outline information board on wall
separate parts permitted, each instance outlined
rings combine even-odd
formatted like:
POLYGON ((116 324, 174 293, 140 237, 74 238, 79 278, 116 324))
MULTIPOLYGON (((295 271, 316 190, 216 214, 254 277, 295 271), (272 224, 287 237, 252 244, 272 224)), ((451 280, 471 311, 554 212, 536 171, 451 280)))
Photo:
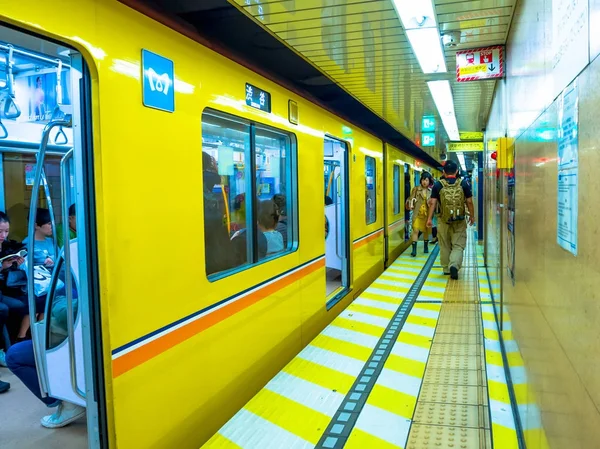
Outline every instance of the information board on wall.
POLYGON ((552 24, 553 28, 552 41, 552 69, 555 96, 566 87, 589 62, 588 34, 589 20, 589 9, 588 0, 552 0, 552 24))
POLYGON ((574 255, 577 255, 578 245, 578 93, 577 80, 563 91, 559 98, 558 111, 558 189, 557 220, 557 241, 560 246, 574 255))
POLYGON ((484 147, 483 142, 447 142, 447 152, 466 152, 483 151, 484 147))

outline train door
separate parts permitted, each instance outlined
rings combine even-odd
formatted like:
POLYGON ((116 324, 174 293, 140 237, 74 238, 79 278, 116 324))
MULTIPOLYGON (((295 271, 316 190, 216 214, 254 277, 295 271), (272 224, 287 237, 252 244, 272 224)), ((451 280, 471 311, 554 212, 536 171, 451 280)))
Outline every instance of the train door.
MULTIPOLYGON (((411 185, 411 181, 410 166, 407 162, 404 165, 404 181, 405 205, 409 198, 412 188, 411 185)), ((405 240, 408 240, 410 238, 411 230, 411 211, 405 208, 405 240)))
POLYGON ((25 262, 12 268, 24 273, 22 291, 30 321, 18 323, 16 335, 5 328, 1 334, 0 347, 13 357, 27 353, 35 363, 27 377, 1 369, 0 378, 9 378, 12 390, 3 399, 3 408, 7 413, 0 414, 1 441, 9 433, 9 441, 0 443, 1 447, 28 447, 54 445, 67 448, 82 447, 98 448, 107 445, 105 429, 103 378, 96 267, 92 164, 88 98, 89 86, 82 57, 74 50, 0 25, 0 204, 10 215, 10 238, 20 240, 27 237, 25 262), (70 423, 69 427, 55 433, 34 425, 42 416, 54 413, 54 420, 44 420, 41 425, 70 423), (60 405, 53 409, 46 408, 32 393, 35 389, 48 404, 60 405), (26 339, 10 349, 17 338, 26 339), (30 404, 31 409, 25 410, 23 404, 30 404))
POLYGON ((346 294, 350 286, 350 271, 349 254, 350 242, 349 227, 348 148, 345 142, 326 136, 324 143, 324 181, 325 203, 325 231, 326 277, 326 294, 328 307, 333 305, 346 294))

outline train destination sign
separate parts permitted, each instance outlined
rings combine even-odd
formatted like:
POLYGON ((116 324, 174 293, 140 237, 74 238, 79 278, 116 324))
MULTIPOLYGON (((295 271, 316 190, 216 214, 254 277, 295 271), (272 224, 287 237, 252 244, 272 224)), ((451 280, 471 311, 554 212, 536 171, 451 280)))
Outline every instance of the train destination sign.
POLYGON ((479 48, 457 51, 456 54, 456 78, 458 82, 465 82, 501 78, 505 76, 504 50, 504 46, 490 46, 492 47, 479 48))
POLYGON ((271 98, 269 93, 258 88, 250 84, 246 83, 246 89, 245 96, 247 105, 260 110, 271 113, 271 98))

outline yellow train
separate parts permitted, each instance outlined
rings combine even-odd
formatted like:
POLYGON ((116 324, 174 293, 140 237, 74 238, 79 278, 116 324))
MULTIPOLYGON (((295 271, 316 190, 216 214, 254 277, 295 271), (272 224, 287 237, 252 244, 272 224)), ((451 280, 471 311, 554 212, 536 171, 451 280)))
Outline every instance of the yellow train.
MULTIPOLYGON (((413 185, 421 165, 408 155, 291 92, 114 0, 61 0, 45 6, 34 0, 0 1, 0 89, 3 109, 0 144, 4 166, 2 204, 13 216, 12 234, 23 238, 27 233, 26 213, 39 205, 52 208, 55 225, 67 222, 69 204, 75 204, 77 235, 64 262, 73 273, 79 307, 59 345, 51 344, 53 297, 48 299, 46 318, 31 327, 42 392, 87 407, 87 440, 90 447, 146 448, 197 448, 312 339, 405 248, 405 183, 413 185)), ((2 410, 10 409, 11 392, 2 397, 2 410)), ((63 429, 68 438, 83 438, 63 429)))

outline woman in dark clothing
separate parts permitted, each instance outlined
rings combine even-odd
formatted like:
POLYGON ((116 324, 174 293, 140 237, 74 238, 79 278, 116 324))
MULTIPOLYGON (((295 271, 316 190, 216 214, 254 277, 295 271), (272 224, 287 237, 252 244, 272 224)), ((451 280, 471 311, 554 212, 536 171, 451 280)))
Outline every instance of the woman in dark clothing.
MULTIPOLYGON (((2 261, 0 271, 0 366, 6 366, 5 353, 9 346, 10 341, 4 341, 5 327, 11 335, 21 322, 27 311, 26 303, 22 300, 17 298, 23 297, 23 290, 20 288, 11 288, 6 285, 10 271, 18 271, 18 266, 24 262, 23 258, 19 256, 10 257, 2 261)), ((0 259, 16 253, 23 249, 23 245, 8 239, 10 224, 9 217, 4 212, 0 212, 0 259)), ((7 391, 10 387, 10 384, 0 381, 0 393, 7 391)))

